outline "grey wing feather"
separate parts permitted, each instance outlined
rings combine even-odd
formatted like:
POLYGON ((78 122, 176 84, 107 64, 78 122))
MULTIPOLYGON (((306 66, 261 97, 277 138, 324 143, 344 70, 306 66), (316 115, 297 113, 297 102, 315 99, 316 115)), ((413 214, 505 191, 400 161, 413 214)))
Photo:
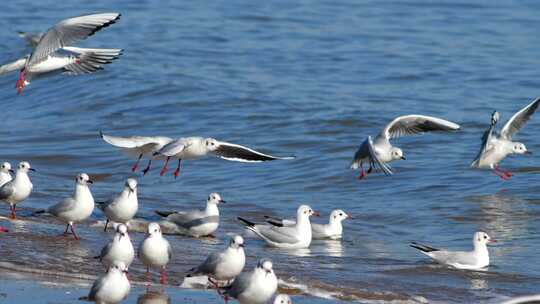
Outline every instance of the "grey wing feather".
POLYGON ((277 160, 281 160, 294 159, 294 156, 282 157, 278 157, 262 153, 246 147, 240 145, 224 142, 218 142, 218 147, 215 151, 211 152, 215 154, 220 158, 232 161, 247 162, 259 162, 277 160))
POLYGON ((175 140, 170 142, 164 146, 158 151, 154 154, 159 154, 164 155, 170 157, 182 152, 186 147, 186 142, 182 139, 178 139, 180 140, 175 140))
POLYGON ((93 283, 93 284, 89 293, 88 297, 91 301, 95 300, 95 297, 98 291, 103 287, 105 280, 104 281, 104 276, 100 277, 93 283))
POLYGON ((221 258, 221 254, 217 252, 214 252, 208 256, 206 260, 197 267, 196 266, 195 270, 191 273, 195 275, 200 274, 211 274, 215 273, 217 265, 219 262, 221 258))
POLYGON ((0 199, 5 199, 12 195, 14 193, 15 189, 15 188, 12 182, 9 182, 0 187, 0 199))
POLYGON ((1 66, 0 67, 0 75, 9 73, 14 71, 18 71, 24 68, 26 61, 26 57, 17 60, 13 62, 8 63, 1 66))
POLYGON ((30 46, 35 47, 37 46, 43 35, 43 33, 28 33, 20 31, 18 33, 19 37, 25 39, 30 46))
POLYGON ((49 208, 47 212, 53 215, 57 216, 62 213, 69 211, 73 209, 76 203, 76 201, 72 198, 66 198, 61 202, 54 205, 49 208))
POLYGON ((492 123, 489 128, 489 129, 485 131, 482 137, 482 144, 480 150, 474 160, 471 164, 472 168, 478 166, 478 163, 483 156, 485 156, 488 151, 491 147, 490 142, 494 131, 495 125, 496 124, 492 123))
POLYGON ((250 273, 243 273, 236 277, 232 284, 225 293, 230 296, 236 298, 241 294, 248 288, 251 281, 252 272, 248 272, 250 273))
POLYGON ((378 168, 382 171, 387 175, 392 175, 393 173, 390 166, 384 162, 381 161, 378 157, 375 151, 373 141, 371 137, 372 136, 368 136, 367 142, 367 146, 369 158, 370 163, 373 167, 378 168))
POLYGON ((262 226, 258 225, 254 227, 247 226, 247 228, 253 231, 258 234, 262 237, 267 239, 273 242, 280 243, 285 243, 294 244, 299 241, 295 233, 297 228, 293 227, 286 227, 266 226, 262 226))
POLYGON ((540 104, 540 96, 528 105, 513 115, 510 119, 504 126, 501 131, 501 136, 506 139, 511 140, 512 136, 520 130, 531 117, 535 112, 540 104))
POLYGON ((112 242, 109 242, 108 244, 103 247, 101 251, 99 256, 99 260, 102 261, 102 260, 110 251, 113 245, 112 242))
POLYGON ((419 134, 426 132, 437 131, 454 131, 459 130, 460 126, 452 122, 442 119, 434 117, 422 115, 407 115, 398 117, 386 126, 381 133, 381 135, 388 139, 396 138, 401 136, 419 134))
POLYGON ((101 29, 115 23, 120 17, 120 13, 101 13, 76 17, 63 20, 48 30, 43 36, 34 50, 29 60, 29 64, 35 64, 45 59, 57 50, 65 46, 68 46, 78 41, 85 39, 101 29))
POLYGON ((185 229, 189 229, 193 227, 208 223, 219 223, 219 216, 205 216, 201 211, 194 211, 196 212, 187 213, 181 214, 183 213, 177 213, 170 215, 167 219, 184 228, 185 229))

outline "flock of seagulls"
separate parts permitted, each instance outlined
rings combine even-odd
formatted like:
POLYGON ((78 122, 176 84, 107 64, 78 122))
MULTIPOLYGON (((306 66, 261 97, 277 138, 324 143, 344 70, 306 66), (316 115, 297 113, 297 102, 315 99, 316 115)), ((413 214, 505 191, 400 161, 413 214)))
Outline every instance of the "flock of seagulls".
MULTIPOLYGON (((137 179, 127 178, 120 193, 103 202, 95 202, 90 187, 92 181, 86 173, 80 173, 75 178, 75 187, 72 195, 44 210, 38 210, 35 214, 50 214, 66 224, 64 237, 70 233, 78 240, 75 225, 89 217, 97 206, 106 218, 104 232, 111 223, 114 228, 114 236, 95 258, 107 267, 107 271, 94 282, 87 298, 98 303, 118 303, 126 298, 130 290, 128 270, 136 257, 147 267, 148 282, 151 280, 150 268, 160 269, 160 284, 167 284, 166 268, 173 256, 173 249, 161 230, 161 225, 172 225, 183 234, 194 237, 212 237, 220 223, 219 205, 226 203, 218 193, 212 193, 208 196, 205 209, 189 211, 156 211, 163 219, 162 223, 148 223, 146 236, 136 251, 129 236, 130 224, 138 212, 137 179)), ((122 55, 122 49, 79 48, 72 45, 117 22, 120 17, 120 13, 101 13, 71 18, 61 21, 43 34, 20 33, 34 48, 29 55, 0 67, 0 74, 19 71, 16 87, 19 94, 33 79, 58 72, 70 75, 93 73, 122 55)), ((230 297, 246 304, 266 303, 274 297, 274 303, 292 303, 289 295, 276 295, 278 283, 271 260, 262 257, 252 271, 244 271, 246 260, 244 237, 235 234, 226 247, 211 254, 202 262, 188 271, 186 277, 207 276, 210 287, 217 289, 226 302, 230 297)), ((170 159, 178 161, 172 176, 179 177, 183 160, 194 160, 207 156, 213 156, 230 161, 257 162, 294 159, 294 156, 277 157, 240 145, 203 137, 191 137, 171 138, 163 136, 141 136, 121 137, 100 133, 102 140, 137 160, 130 170, 137 172, 141 159, 149 159, 146 167, 142 170, 143 176, 149 172, 154 160, 164 161, 159 175, 166 174, 170 159)), ((405 155, 401 149, 392 145, 390 140, 398 137, 429 132, 454 132, 461 129, 458 124, 440 118, 422 115, 406 115, 395 118, 375 137, 367 136, 356 152, 350 167, 360 170, 359 180, 376 170, 390 176, 394 173, 389 163, 396 160, 405 160, 405 155), (366 172, 363 165, 369 166, 366 172)), ((313 239, 341 239, 343 235, 342 221, 353 217, 339 209, 331 211, 328 224, 311 223, 310 218, 320 214, 307 205, 299 205, 295 220, 266 216, 266 222, 260 223, 238 217, 247 230, 270 246, 289 249, 308 248, 313 239)), ((523 143, 512 141, 515 135, 533 115, 540 104, 540 97, 514 114, 498 133, 494 130, 500 115, 497 111, 492 114, 490 126, 483 136, 481 148, 471 167, 491 170, 502 179, 509 179, 513 174, 500 168, 499 163, 510 154, 530 154, 523 143)), ((460 269, 484 269, 490 264, 487 244, 495 242, 486 232, 475 232, 473 239, 473 250, 468 252, 443 250, 414 242, 410 245, 439 263, 460 269)), ((10 205, 11 219, 16 219, 16 206, 31 195, 33 186, 28 173, 33 170, 28 162, 22 161, 14 173, 9 163, 3 163, 0 168, 0 200, 10 205)), ((3 226, 0 231, 9 232, 3 226)))

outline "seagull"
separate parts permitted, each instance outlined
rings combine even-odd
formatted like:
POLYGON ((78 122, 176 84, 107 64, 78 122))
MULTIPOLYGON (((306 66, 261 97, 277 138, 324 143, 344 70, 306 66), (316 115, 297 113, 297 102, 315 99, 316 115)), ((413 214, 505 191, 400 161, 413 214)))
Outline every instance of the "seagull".
POLYGON ((202 210, 172 212, 166 211, 155 211, 159 215, 165 217, 167 221, 174 223, 181 231, 184 234, 195 237, 211 236, 217 229, 219 225, 219 213, 218 204, 226 203, 218 193, 212 193, 207 197, 206 209, 202 210))
POLYGON ((460 129, 460 126, 452 122, 434 117, 412 114, 398 117, 388 124, 374 140, 369 136, 361 145, 355 154, 352 162, 350 166, 351 170, 360 168, 361 172, 358 178, 361 179, 366 176, 363 166, 364 162, 369 163, 369 167, 367 174, 372 173, 373 167, 377 167, 387 175, 392 175, 393 173, 388 163, 392 161, 405 158, 401 149, 391 145, 390 139, 396 138, 407 135, 411 135, 434 131, 456 131, 460 129))
POLYGON ((20 74, 16 86, 18 93, 21 93, 25 86, 29 84, 32 79, 43 75, 55 72, 63 72, 69 75, 77 75, 89 73, 102 69, 101 65, 109 63, 118 58, 123 50, 119 49, 88 49, 69 46, 92 35, 103 28, 115 23, 120 17, 120 13, 100 13, 66 19, 58 23, 47 31, 41 38, 31 54, 15 61, 4 65, 0 67, 0 74, 8 73, 13 71, 20 70, 20 74))
POLYGON ((104 264, 108 267, 114 263, 112 262, 118 261, 122 262, 128 267, 130 266, 134 258, 135 254, 133 246, 129 236, 127 226, 123 224, 119 224, 116 228, 116 232, 114 237, 107 245, 102 248, 100 255, 96 257, 104 264))
POLYGON ((137 186, 137 181, 133 178, 128 178, 125 183, 122 192, 117 196, 105 202, 97 202, 98 206, 105 214, 107 218, 104 230, 105 232, 110 221, 127 224, 135 215, 138 209, 137 186))
POLYGON ((12 178, 11 171, 12 173, 11 164, 8 162, 4 162, 0 167, 0 187, 2 186, 6 183, 12 180, 12 178))
POLYGON ((301 205, 297 210, 297 218, 295 226, 286 226, 282 227, 267 225, 258 225, 245 219, 238 217, 238 220, 242 221, 246 226, 246 228, 252 231, 265 241, 269 245, 273 247, 293 249, 308 248, 312 239, 312 232, 309 217, 313 215, 319 216, 319 212, 314 212, 310 206, 306 205, 301 205))
MULTIPOLYGON (((352 219, 352 217, 340 209, 337 209, 332 211, 330 215, 328 224, 323 224, 311 223, 312 233, 312 239, 332 239, 334 240, 341 239, 343 230, 342 221, 346 219, 352 219)), ((267 222, 272 225, 281 227, 286 226, 290 227, 296 224, 296 220, 286 219, 282 219, 274 217, 268 216, 264 216, 267 218, 267 222)))
POLYGON ((284 294, 278 294, 275 298, 273 302, 273 304, 292 304, 292 300, 291 299, 288 295, 284 294))
POLYGON ((268 259, 260 259, 255 269, 251 272, 244 272, 237 277, 230 286, 224 288, 223 294, 226 304, 229 297, 235 298, 242 304, 263 304, 269 301, 277 290, 278 285, 278 281, 273 269, 273 263, 268 259))
POLYGON ((147 268, 147 277, 150 282, 150 267, 161 267, 160 280, 160 284, 166 284, 167 280, 166 271, 166 266, 172 257, 172 249, 169 242, 162 236, 161 229, 158 223, 150 223, 148 226, 148 232, 147 236, 140 244, 138 252, 138 256, 141 261, 147 268))
POLYGON ((175 178, 179 176, 180 172, 181 160, 192 160, 200 158, 209 154, 212 154, 220 158, 231 161, 248 162, 260 162, 276 160, 281 160, 294 159, 294 156, 286 157, 278 157, 265 154, 240 145, 219 141, 213 138, 193 137, 175 139, 154 153, 154 156, 161 156, 166 157, 165 163, 159 174, 163 176, 167 170, 168 163, 171 157, 178 159, 178 164, 176 169, 173 174, 175 178))
POLYGON ((485 268, 489 265, 490 262, 487 244, 497 242, 486 233, 484 232, 475 232, 473 239, 473 251, 450 251, 438 249, 425 245, 414 242, 411 243, 410 246, 417 249, 437 262, 441 264, 449 265, 458 269, 477 270, 485 268))
POLYGON ((130 283, 127 276, 128 272, 127 266, 122 262, 117 261, 110 266, 105 274, 101 276, 94 282, 88 295, 88 299, 98 304, 113 304, 118 303, 126 299, 130 291, 130 283))
POLYGON ((500 114, 497 111, 493 112, 489 129, 484 134, 482 138, 482 146, 475 160, 471 163, 471 167, 485 169, 490 169, 501 178, 505 180, 509 179, 512 175, 509 171, 501 170, 498 164, 507 156, 513 154, 531 154, 523 143, 512 141, 512 137, 520 130, 536 111, 540 104, 540 97, 539 97, 522 109, 513 115, 506 123, 499 134, 495 130, 495 126, 499 119, 500 114))
POLYGON ((78 240, 79 238, 75 232, 74 223, 82 221, 89 217, 92 213, 94 208, 94 200, 88 185, 93 183, 86 173, 79 173, 75 179, 75 187, 73 195, 54 205, 45 210, 36 211, 36 214, 47 213, 52 215, 67 223, 63 236, 67 236, 69 227, 75 239, 78 240))
POLYGON ((244 240, 240 235, 236 235, 232 237, 228 246, 224 251, 211 253, 204 262, 198 266, 190 270, 187 277, 202 275, 207 275, 209 282, 213 284, 217 289, 218 283, 214 279, 218 281, 229 281, 233 279, 241 273, 245 264, 244 240))
POLYGON ((106 135, 100 131, 100 136, 103 140, 111 145, 121 149, 121 151, 129 156, 136 157, 137 159, 136 163, 132 167, 132 173, 138 170, 140 160, 145 156, 150 157, 147 166, 143 171, 143 175, 146 175, 150 169, 154 153, 158 151, 174 139, 162 136, 157 136, 147 137, 141 136, 121 137, 106 135))
POLYGON ((35 171, 28 162, 24 161, 18 164, 17 171, 14 178, 0 187, 0 200, 2 200, 10 205, 11 215, 11 219, 16 219, 16 204, 20 203, 29 197, 32 191, 33 186, 28 175, 28 171, 35 171))

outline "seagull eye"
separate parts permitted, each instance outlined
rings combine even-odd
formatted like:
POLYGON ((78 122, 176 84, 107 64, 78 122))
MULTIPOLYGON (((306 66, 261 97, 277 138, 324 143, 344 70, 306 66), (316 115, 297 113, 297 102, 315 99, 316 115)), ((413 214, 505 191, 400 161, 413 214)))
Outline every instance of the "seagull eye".
POLYGON ((338 215, 343 216, 343 214, 341 213, 338 215))
POLYGON ((488 236, 484 235, 484 239, 487 239, 487 237, 488 236))

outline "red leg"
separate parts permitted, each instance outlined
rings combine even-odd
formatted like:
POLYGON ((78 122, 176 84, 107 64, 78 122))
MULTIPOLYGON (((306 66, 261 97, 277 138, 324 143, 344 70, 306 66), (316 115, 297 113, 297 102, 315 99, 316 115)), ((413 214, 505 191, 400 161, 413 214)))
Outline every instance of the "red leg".
POLYGON ((180 172, 180 168, 182 159, 179 159, 178 162, 178 164, 176 169, 173 174, 175 177, 175 179, 179 176, 180 172))
POLYGON ((147 174, 149 171, 151 166, 152 160, 153 159, 150 159, 147 165, 147 166, 143 171, 143 176, 147 174))
POLYGON ((498 176, 502 179, 504 180, 508 180, 512 175, 512 173, 508 171, 501 170, 498 165, 493 169, 493 173, 498 176))
POLYGON ((167 168, 170 157, 167 157, 164 165, 160 172, 160 176, 163 176, 167 170, 167 168))
POLYGON ((134 172, 138 169, 139 165, 139 163, 143 155, 142 152, 141 155, 140 153, 136 162, 133 166, 132 168, 132 172, 134 172))
POLYGON ((6 232, 6 233, 10 231, 6 228, 2 227, 0 227, 0 232, 6 232))
POLYGON ((11 215, 10 216, 11 219, 16 219, 16 205, 14 205, 10 204, 11 215))
POLYGON ((147 266, 146 274, 147 284, 150 285, 151 283, 151 275, 149 267, 147 266))
POLYGON ((23 90, 26 85, 25 82, 25 71, 23 68, 20 72, 19 78, 16 83, 16 87, 18 94, 22 93, 23 90))
POLYGON ((160 274, 160 283, 164 285, 168 284, 167 283, 167 278, 166 269, 164 265, 161 269, 160 274))
POLYGON ((70 227, 71 227, 71 231, 73 235, 75 240, 79 240, 79 238, 76 233, 75 230, 74 224, 71 224, 70 227))
POLYGON ((363 167, 362 162, 360 165, 361 171, 360 175, 358 177, 359 180, 363 179, 366 175, 365 171, 363 167))

